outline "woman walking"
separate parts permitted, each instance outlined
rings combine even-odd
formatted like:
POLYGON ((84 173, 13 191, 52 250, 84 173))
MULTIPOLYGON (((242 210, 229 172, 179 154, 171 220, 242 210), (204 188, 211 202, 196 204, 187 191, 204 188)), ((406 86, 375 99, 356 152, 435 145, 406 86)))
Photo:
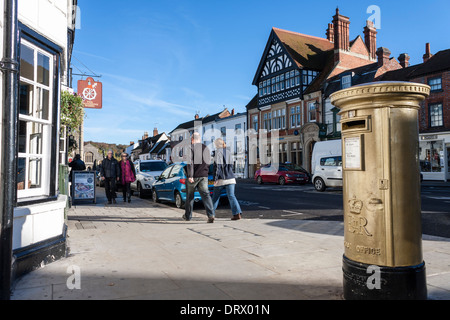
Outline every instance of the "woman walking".
POLYGON ((232 216, 231 220, 240 220, 242 216, 242 212, 235 194, 235 190, 236 180, 233 171, 233 167, 231 159, 231 153, 226 149, 226 145, 222 138, 215 139, 216 153, 214 167, 214 188, 213 197, 214 213, 217 208, 219 203, 221 193, 224 187, 226 189, 227 195, 232 212, 232 216))
POLYGON ((120 175, 123 188, 123 201, 126 202, 127 198, 127 194, 128 196, 128 201, 130 204, 131 200, 131 188, 130 184, 136 180, 136 176, 134 164, 128 159, 128 154, 126 153, 122 153, 121 157, 121 161, 119 162, 121 171, 121 175, 120 175))

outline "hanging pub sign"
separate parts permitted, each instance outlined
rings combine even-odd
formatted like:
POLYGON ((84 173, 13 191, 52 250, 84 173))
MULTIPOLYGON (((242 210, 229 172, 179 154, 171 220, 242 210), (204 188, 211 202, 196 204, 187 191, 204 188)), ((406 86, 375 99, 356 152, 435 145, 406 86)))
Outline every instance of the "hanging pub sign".
POLYGON ((94 81, 94 78, 89 77, 85 80, 79 80, 77 85, 78 89, 78 95, 83 98, 84 102, 84 107, 94 109, 102 109, 102 83, 94 81))

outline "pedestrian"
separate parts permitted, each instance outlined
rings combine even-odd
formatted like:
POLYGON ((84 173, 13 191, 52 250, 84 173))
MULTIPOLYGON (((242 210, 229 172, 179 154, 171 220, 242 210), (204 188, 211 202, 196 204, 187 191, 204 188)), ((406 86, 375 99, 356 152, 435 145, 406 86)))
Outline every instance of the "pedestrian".
POLYGON ((208 223, 214 223, 214 214, 213 205, 208 186, 208 174, 211 161, 211 154, 209 148, 205 145, 201 143, 200 133, 194 132, 191 138, 191 144, 187 151, 187 178, 186 185, 187 193, 186 198, 185 213, 182 218, 187 221, 191 220, 193 210, 195 189, 198 189, 208 217, 208 223))
POLYGON ((86 168, 85 163, 81 160, 81 156, 80 154, 76 154, 74 159, 73 160, 69 165, 69 166, 71 169, 69 177, 69 181, 72 182, 73 172, 76 171, 82 171, 86 170, 86 168))
POLYGON ((131 201, 131 186, 130 184, 135 181, 136 181, 136 174, 134 165, 128 158, 128 154, 126 153, 122 153, 121 157, 121 161, 119 162, 121 171, 121 175, 120 175, 123 188, 123 201, 126 202, 128 195, 128 203, 132 202, 131 201))
POLYGON ((116 203, 116 183, 120 178, 120 166, 117 160, 113 156, 113 150, 108 150, 106 158, 102 162, 100 174, 101 174, 101 178, 104 182, 106 195, 108 200, 108 204, 116 203))
POLYGON ((216 152, 213 172, 214 182, 214 188, 212 201, 214 206, 214 213, 217 208, 219 203, 221 193, 224 188, 226 189, 227 195, 232 212, 232 216, 231 220, 240 220, 242 217, 242 212, 235 194, 236 179, 234 174, 231 156, 231 152, 226 148, 226 144, 221 138, 215 139, 216 152))

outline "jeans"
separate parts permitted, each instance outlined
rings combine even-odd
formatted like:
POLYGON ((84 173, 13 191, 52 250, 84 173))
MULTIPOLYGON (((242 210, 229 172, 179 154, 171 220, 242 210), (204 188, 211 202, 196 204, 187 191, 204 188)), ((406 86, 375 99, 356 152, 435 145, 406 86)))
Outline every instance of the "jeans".
POLYGON ((213 197, 214 213, 217 208, 219 203, 220 197, 220 195, 224 187, 226 189, 227 195, 232 212, 233 215, 236 215, 242 213, 240 206, 237 199, 235 195, 235 184, 231 184, 222 186, 216 187, 214 187, 213 197))
POLYGON ((212 217, 214 216, 214 212, 212 200, 210 194, 208 187, 208 177, 202 177, 200 178, 194 178, 194 183, 190 183, 188 179, 186 179, 186 195, 185 214, 186 220, 190 220, 192 217, 193 208, 194 204, 194 199, 195 189, 197 188, 199 192, 206 210, 207 216, 212 217))

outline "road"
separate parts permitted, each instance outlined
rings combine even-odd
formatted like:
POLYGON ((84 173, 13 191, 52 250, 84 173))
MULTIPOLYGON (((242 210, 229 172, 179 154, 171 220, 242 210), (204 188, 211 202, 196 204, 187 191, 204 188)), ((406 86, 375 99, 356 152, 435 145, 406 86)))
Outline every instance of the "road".
MULTIPOLYGON (((259 185, 252 181, 247 180, 239 182, 235 191, 245 217, 265 219, 295 219, 312 220, 343 221, 342 189, 328 189, 322 193, 315 191, 312 185, 289 185, 281 186, 273 184, 259 185)), ((422 187, 422 212, 423 234, 450 238, 450 188, 422 187)), ((229 207, 226 203, 218 208, 215 216, 222 218, 231 216, 229 207)))

